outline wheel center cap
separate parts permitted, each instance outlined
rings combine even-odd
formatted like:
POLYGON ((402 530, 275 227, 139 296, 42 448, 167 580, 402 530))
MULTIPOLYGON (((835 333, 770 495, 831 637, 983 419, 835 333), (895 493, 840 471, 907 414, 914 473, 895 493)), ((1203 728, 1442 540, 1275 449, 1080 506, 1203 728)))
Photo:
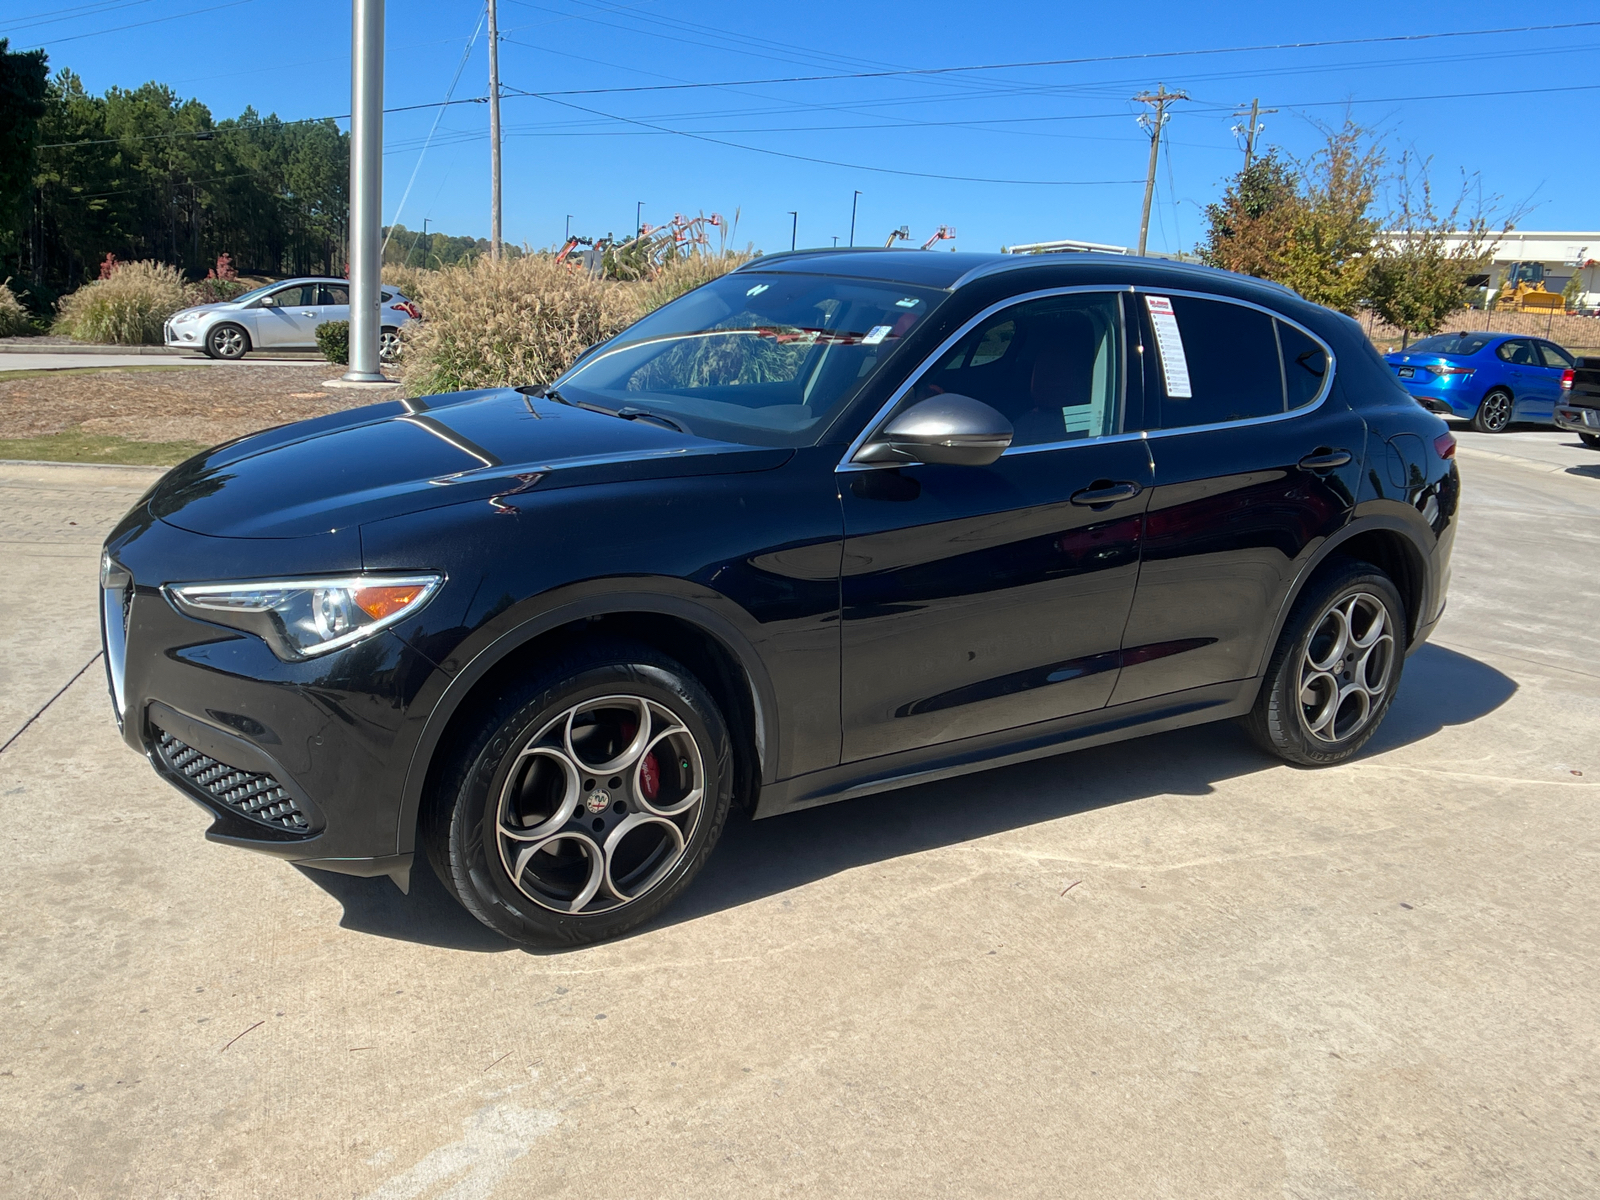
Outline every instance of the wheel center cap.
POLYGON ((603 812, 611 805, 611 797, 608 791, 602 789, 598 789, 588 794, 584 802, 588 810, 592 813, 598 814, 603 812))

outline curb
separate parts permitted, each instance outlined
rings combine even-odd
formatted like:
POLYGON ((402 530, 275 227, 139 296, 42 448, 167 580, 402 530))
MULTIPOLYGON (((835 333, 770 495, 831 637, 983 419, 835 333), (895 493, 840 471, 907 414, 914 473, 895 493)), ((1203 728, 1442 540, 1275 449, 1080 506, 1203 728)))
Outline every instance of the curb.
MULTIPOLYGON (((0 357, 7 355, 97 355, 140 356, 207 359, 198 349, 192 350, 180 347, 154 346, 147 345, 121 346, 94 344, 56 344, 34 345, 0 344, 0 357)), ((314 362, 326 361, 320 353, 312 351, 281 350, 261 356, 267 358, 314 362)), ((238 360, 247 364, 249 359, 238 360)))
POLYGON ((101 470, 168 472, 172 467, 141 464, 96 463, 64 462, 52 460, 12 460, 0 459, 0 468, 18 466, 101 470))

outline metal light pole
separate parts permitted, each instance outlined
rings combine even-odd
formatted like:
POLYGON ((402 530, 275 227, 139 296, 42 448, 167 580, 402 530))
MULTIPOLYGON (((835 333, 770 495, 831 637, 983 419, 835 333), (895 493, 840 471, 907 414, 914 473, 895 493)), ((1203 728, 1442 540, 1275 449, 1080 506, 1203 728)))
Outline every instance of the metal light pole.
POLYGON ((380 300, 381 242, 384 0, 352 0, 352 101, 350 167, 350 316, 348 368, 342 379, 354 383, 387 382, 381 371, 379 355, 381 323, 380 300))
POLYGON ((794 210, 790 210, 790 214, 793 218, 791 244, 791 251, 796 250, 797 236, 798 213, 794 210))
POLYGON ((853 194, 852 205, 852 214, 849 243, 853 248, 856 223, 857 207, 859 196, 864 193, 860 190, 855 190, 853 194))
POLYGON ((636 202, 636 236, 642 235, 643 231, 642 218, 642 208, 643 200, 636 202))
POLYGON ((490 256, 496 261, 502 257, 502 208, 500 90, 498 57, 497 0, 488 0, 487 8, 491 155, 491 205, 490 256))
POLYGON ((564 242, 570 240, 571 236, 570 231, 570 224, 573 214, 566 214, 566 230, 564 238, 564 242))

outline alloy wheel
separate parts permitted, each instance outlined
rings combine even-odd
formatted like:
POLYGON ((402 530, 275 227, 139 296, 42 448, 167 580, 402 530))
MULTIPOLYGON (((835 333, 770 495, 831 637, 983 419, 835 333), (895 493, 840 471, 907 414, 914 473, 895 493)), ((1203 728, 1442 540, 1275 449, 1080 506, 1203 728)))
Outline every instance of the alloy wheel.
POLYGON ((517 889, 532 902, 559 913, 590 914, 611 911, 640 898, 662 882, 682 860, 706 807, 704 762, 700 747, 684 721, 662 705, 640 696, 623 694, 589 699, 568 709, 542 727, 519 752, 502 787, 495 812, 496 843, 503 868, 517 889))
POLYGON ((218 356, 225 358, 238 358, 245 352, 245 338, 241 331, 232 327, 221 327, 211 334, 211 347, 218 356))
POLYGON ((1301 664, 1299 696, 1302 719, 1310 735, 1325 743, 1343 742, 1363 730, 1380 710, 1394 673, 1394 638, 1389 628, 1389 611, 1380 598, 1366 591, 1340 598, 1323 613, 1314 627, 1301 664))
POLYGON ((1502 392, 1493 392, 1483 399, 1480 420, 1484 428, 1491 432, 1500 432, 1509 425, 1512 413, 1512 403, 1510 397, 1502 392))
POLYGON ((399 359, 401 351, 401 339, 398 331, 393 329, 383 329, 380 335, 379 357, 381 362, 393 362, 399 359))

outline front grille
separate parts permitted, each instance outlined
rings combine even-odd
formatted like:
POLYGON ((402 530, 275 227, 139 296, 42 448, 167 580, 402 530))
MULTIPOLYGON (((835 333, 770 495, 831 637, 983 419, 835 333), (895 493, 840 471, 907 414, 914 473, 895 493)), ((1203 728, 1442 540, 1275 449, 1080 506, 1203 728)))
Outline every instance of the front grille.
POLYGON ((167 767, 183 776, 208 795, 244 816, 271 827, 301 833, 310 832, 310 822, 294 800, 272 775, 241 770, 220 762, 187 745, 164 730, 155 727, 157 753, 167 767))

